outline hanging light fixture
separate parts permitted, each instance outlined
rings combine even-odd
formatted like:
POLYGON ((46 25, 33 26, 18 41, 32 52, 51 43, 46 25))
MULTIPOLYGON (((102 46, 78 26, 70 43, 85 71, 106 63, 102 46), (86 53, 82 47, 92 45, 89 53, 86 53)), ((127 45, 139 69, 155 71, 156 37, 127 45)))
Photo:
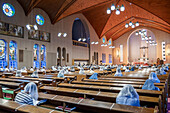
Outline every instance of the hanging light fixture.
POLYGON ((136 35, 140 35, 139 34, 136 30, 136 35))
POLYGON ((130 27, 129 26, 126 22, 125 27, 126 28, 130 27))
POLYGON ((66 37, 67 35, 67 33, 63 33, 59 32, 58 35, 58 37, 62 37, 60 36, 66 37))
POLYGON ((124 11, 125 9, 124 5, 122 3, 121 9, 120 7, 120 11, 124 11))
POLYGON ((130 22, 125 24, 125 28, 128 28, 130 26, 133 28, 135 28, 135 26, 139 26, 139 22, 137 22, 133 23, 131 20, 130 22))
POLYGON ((124 5, 122 3, 121 8, 118 4, 117 8, 113 3, 110 8, 107 9, 107 14, 111 14, 111 10, 112 11, 116 10, 115 14, 116 12, 116 15, 119 15, 121 10, 123 12, 125 9, 124 5))
POLYGON ((129 26, 132 26, 133 23, 130 21, 129 24, 129 26))
POLYGON ((119 9, 116 9, 116 15, 119 15, 120 13, 119 9))
POLYGON ((111 14, 111 11, 109 7, 107 10, 107 14, 111 14))

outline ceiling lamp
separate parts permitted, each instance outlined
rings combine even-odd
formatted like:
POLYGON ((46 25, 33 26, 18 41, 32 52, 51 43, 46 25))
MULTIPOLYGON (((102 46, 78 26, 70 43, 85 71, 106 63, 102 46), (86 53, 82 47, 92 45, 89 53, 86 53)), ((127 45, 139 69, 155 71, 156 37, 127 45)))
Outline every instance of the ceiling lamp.
POLYGON ((122 3, 121 8, 118 4, 117 8, 113 3, 110 8, 107 9, 107 14, 111 14, 111 10, 112 11, 116 10, 115 14, 116 12, 116 15, 119 15, 121 10, 123 12, 125 9, 124 5, 122 3))
POLYGON ((130 27, 129 26, 126 22, 125 27, 126 28, 130 27))
POLYGON ((111 11, 109 7, 107 10, 107 14, 111 14, 111 11))
POLYGON ((31 25, 27 24, 26 27, 28 30, 34 29, 32 30, 38 30, 38 26, 35 24, 36 25, 31 25))
POLYGON ((135 28, 135 25, 133 23, 131 27, 134 28, 135 28))
POLYGON ((125 28, 128 28, 130 26, 133 28, 135 28, 135 26, 139 26, 139 22, 137 22, 133 23, 131 20, 130 22, 125 24, 125 28), (128 25, 129 25, 129 26, 128 27, 128 25))
POLYGON ((120 11, 124 11, 125 9, 124 5, 122 4, 121 8, 120 6, 120 11))
POLYGON ((136 35, 140 35, 139 34, 136 30, 136 35))
POLYGON ((132 26, 133 23, 130 21, 129 24, 129 26, 132 26))
POLYGON ((66 37, 67 35, 67 33, 65 33, 64 32, 63 37, 66 37))
POLYGON ((147 38, 152 39, 152 37, 150 36, 147 38))
POLYGON ((116 15, 119 15, 120 13, 119 9, 116 9, 116 15))

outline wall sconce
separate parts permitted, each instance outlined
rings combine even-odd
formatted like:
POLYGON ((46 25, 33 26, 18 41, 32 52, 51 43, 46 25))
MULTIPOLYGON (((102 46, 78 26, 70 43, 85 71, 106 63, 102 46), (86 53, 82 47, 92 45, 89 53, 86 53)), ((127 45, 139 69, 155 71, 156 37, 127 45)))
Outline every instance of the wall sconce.
POLYGON ((58 35, 58 37, 62 37, 60 36, 66 37, 67 35, 67 33, 63 33, 59 32, 58 35))

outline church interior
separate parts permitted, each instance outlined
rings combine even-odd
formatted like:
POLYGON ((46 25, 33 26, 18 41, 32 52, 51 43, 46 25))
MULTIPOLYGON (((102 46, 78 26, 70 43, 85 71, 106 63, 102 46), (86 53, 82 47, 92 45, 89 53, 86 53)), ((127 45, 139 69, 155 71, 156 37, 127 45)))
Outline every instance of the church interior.
POLYGON ((170 113, 170 0, 0 0, 0 113, 90 113, 170 113))

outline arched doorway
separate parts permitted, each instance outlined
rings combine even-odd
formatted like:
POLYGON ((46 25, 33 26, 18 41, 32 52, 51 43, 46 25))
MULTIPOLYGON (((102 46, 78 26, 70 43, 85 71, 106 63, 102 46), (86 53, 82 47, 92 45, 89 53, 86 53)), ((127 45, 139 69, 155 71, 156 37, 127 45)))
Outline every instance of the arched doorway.
POLYGON ((59 46, 57 49, 57 65, 61 65, 61 48, 59 46))

